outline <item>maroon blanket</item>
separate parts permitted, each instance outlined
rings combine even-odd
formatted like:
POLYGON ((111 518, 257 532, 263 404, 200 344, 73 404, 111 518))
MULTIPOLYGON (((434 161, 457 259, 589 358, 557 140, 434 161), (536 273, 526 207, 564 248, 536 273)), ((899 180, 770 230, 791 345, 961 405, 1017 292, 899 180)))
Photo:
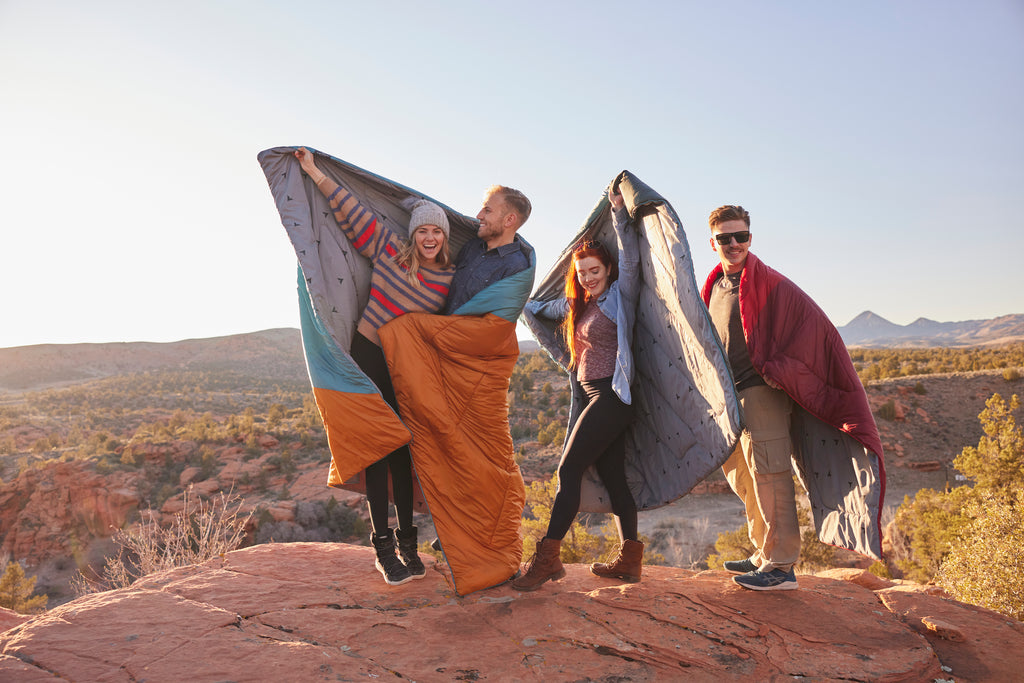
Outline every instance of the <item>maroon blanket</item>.
MULTIPOLYGON (((800 472, 811 497, 815 521, 823 541, 873 556, 880 556, 880 515, 884 497, 885 481, 882 446, 864 389, 838 331, 814 301, 793 283, 749 253, 740 282, 739 300, 743 329, 753 365, 764 379, 785 391, 813 420, 798 414, 794 420, 794 446, 800 472), (862 454, 834 439, 821 440, 821 431, 825 425, 853 439, 864 448, 862 454), (853 521, 854 531, 844 527, 850 520, 823 519, 832 515, 874 517, 853 521), (820 472, 829 479, 826 485, 807 480, 820 472), (847 468, 848 477, 840 477, 834 467, 847 468), (852 456, 857 462, 836 462, 852 456)), ((712 284, 724 273, 720 263, 708 276, 701 296, 708 305, 712 284)))

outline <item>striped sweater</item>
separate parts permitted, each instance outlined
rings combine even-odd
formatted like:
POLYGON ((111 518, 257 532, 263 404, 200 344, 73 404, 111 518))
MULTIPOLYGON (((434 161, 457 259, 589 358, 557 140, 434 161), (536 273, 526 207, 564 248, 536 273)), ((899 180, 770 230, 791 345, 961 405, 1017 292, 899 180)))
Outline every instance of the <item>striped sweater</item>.
POLYGON ((379 347, 378 327, 407 312, 436 312, 443 309, 455 269, 437 270, 419 267, 415 284, 407 279, 407 269, 396 262, 402 239, 381 222, 373 212, 361 204, 355 196, 329 178, 325 178, 317 185, 327 197, 337 223, 355 249, 373 263, 369 300, 357 325, 357 331, 379 347))

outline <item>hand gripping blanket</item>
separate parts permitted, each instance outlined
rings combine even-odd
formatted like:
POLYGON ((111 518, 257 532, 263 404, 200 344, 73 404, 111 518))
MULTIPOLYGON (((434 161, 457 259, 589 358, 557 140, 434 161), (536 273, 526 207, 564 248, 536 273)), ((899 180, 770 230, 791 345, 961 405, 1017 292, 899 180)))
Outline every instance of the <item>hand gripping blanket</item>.
MULTIPOLYGON (((639 510, 661 507, 683 496, 726 461, 737 444, 742 425, 739 403, 724 350, 715 332, 695 279, 692 261, 682 224, 669 202, 626 170, 615 179, 639 236, 640 280, 632 343, 634 370, 631 391, 636 417, 626 433, 626 472, 630 489, 639 510)), ((599 239, 608 247, 616 244, 608 199, 603 195, 586 221, 539 285, 532 299, 550 301, 564 296, 564 278, 575 246, 583 239, 599 239)), ((556 322, 527 312, 523 316, 540 344, 564 370, 570 358, 556 322)), ((589 469, 581 493, 581 511, 612 512, 607 493, 593 468, 589 469)), ((567 435, 583 407, 574 396, 567 435)))
MULTIPOLYGON (((838 331, 816 303, 793 283, 749 252, 740 282, 739 302, 743 329, 753 365, 760 375, 785 391, 795 403, 790 430, 797 473, 808 493, 817 534, 821 541, 881 560, 881 514, 886 486, 881 440, 863 387, 838 331)), ((721 264, 712 270, 702 290, 702 299, 708 303, 712 285, 722 274, 721 264)))
MULTIPOLYGON (((332 458, 328 484, 348 488, 354 477, 398 446, 409 442, 416 476, 433 520, 458 593, 464 594, 505 581, 518 569, 523 547, 518 533, 525 496, 523 480, 515 461, 508 426, 507 399, 508 381, 519 353, 514 324, 534 282, 535 258, 531 251, 531 268, 485 288, 450 317, 415 313, 400 316, 378 330, 403 416, 396 415, 349 356, 351 338, 369 295, 371 264, 353 249, 335 223, 325 199, 301 170, 290 146, 265 150, 258 155, 286 231, 298 255, 300 315, 304 349, 313 391, 327 431, 332 458)), ((409 197, 424 197, 442 206, 450 219, 452 254, 476 234, 476 222, 429 197, 340 160, 315 151, 318 168, 353 192, 393 230, 406 237, 409 214, 402 204, 409 197)))

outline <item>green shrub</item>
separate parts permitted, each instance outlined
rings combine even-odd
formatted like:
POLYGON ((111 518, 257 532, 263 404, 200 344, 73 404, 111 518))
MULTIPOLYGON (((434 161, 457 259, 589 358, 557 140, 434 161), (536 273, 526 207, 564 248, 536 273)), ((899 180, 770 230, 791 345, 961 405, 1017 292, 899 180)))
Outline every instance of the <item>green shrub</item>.
POLYGON ((1021 405, 1018 396, 1012 395, 1008 403, 997 392, 986 403, 986 408, 978 415, 984 431, 977 447, 965 447, 954 460, 954 466, 974 482, 979 492, 999 492, 1024 487, 1024 435, 1013 414, 1021 405))
POLYGON ((1024 618, 1024 591, 1019 577, 1024 569, 1019 550, 1024 540, 1024 435, 1013 414, 1022 406, 1017 395, 1006 401, 994 393, 979 416, 984 433, 976 447, 965 447, 953 463, 975 485, 958 487, 944 493, 922 488, 912 501, 907 497, 887 531, 891 549, 888 559, 890 570, 894 567, 907 578, 921 582, 935 580, 957 599, 993 609, 1018 619, 1024 618))
MULTIPOLYGON (((804 572, 809 572, 827 569, 833 567, 835 562, 836 548, 822 543, 818 539, 808 508, 798 503, 797 514, 801 530, 801 544, 799 558, 795 568, 804 572)), ((724 569, 724 561, 747 559, 752 555, 755 549, 749 538, 747 524, 734 530, 721 533, 716 540, 715 545, 716 553, 710 554, 706 561, 709 569, 724 569)))
POLYGON ((543 445, 549 445, 553 443, 559 443, 565 438, 565 428, 562 422, 557 420, 552 420, 539 430, 537 440, 543 445))
POLYGON ((0 607, 6 608, 22 614, 36 614, 45 611, 48 600, 47 595, 32 596, 36 582, 36 577, 26 577, 24 570, 18 562, 11 561, 7 563, 5 570, 0 580, 0 607))
POLYGON ((893 578, 891 573, 885 563, 880 561, 875 561, 868 569, 869 572, 874 575, 884 579, 889 579, 893 578))
POLYGON ((217 462, 217 456, 213 449, 206 445, 202 445, 198 452, 198 458, 200 471, 199 480, 204 480, 213 475, 217 462))
MULTIPOLYGON (((522 531, 524 538, 523 558, 529 558, 535 551, 536 540, 544 537, 550 518, 551 510, 558 487, 556 475, 545 481, 535 481, 526 488, 526 508, 529 514, 523 518, 522 531)), ((580 520, 581 516, 577 516, 561 544, 560 559, 566 563, 578 563, 610 560, 618 548, 619 544, 617 536, 597 535, 590 533, 580 520)))
POLYGON ((959 487, 946 494, 928 488, 919 490, 912 501, 908 495, 897 511, 893 523, 889 528, 889 538, 891 550, 887 559, 891 570, 900 577, 922 583, 931 581, 956 541, 961 530, 970 519, 964 514, 964 506, 972 493, 969 487, 959 487))
POLYGON ((799 558, 796 568, 801 571, 808 572, 818 571, 832 568, 835 564, 836 550, 834 546, 823 544, 818 538, 811 516, 810 509, 802 505, 798 505, 798 519, 801 529, 801 544, 799 558))
POLYGON ((1019 342, 998 347, 948 348, 933 348, 870 349, 860 348, 848 349, 857 373, 863 383, 884 378, 908 375, 998 369, 1024 366, 1024 344, 1019 342))
POLYGON ((875 412, 876 416, 887 421, 893 421, 896 417, 896 409, 894 400, 890 400, 879 407, 875 412))
POLYGON ((121 464, 131 467, 137 467, 141 465, 144 457, 140 454, 136 455, 131 446, 127 446, 122 450, 122 454, 120 460, 121 464))
POLYGON ((533 439, 535 435, 535 429, 530 423, 515 422, 510 425, 510 433, 513 440, 518 441, 525 439, 533 439))
POLYGON ((974 503, 967 514, 974 519, 962 530, 961 537, 952 548, 937 575, 937 582, 955 599, 1003 613, 1024 622, 1024 586, 1020 578, 1024 568, 1020 550, 1024 545, 1024 492, 1017 490, 1008 498, 997 496, 984 496, 974 503))
POLYGON ((717 552, 709 555, 707 559, 708 569, 724 570, 724 561, 742 560, 752 556, 755 549, 749 538, 746 524, 734 530, 721 533, 716 540, 714 545, 717 552))

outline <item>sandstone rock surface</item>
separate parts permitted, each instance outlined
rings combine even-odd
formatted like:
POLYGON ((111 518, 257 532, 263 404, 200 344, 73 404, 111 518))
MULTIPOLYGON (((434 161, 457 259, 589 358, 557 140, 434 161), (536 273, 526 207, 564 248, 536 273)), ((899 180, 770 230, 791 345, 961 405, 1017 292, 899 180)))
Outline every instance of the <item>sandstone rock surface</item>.
POLYGON ((0 608, 0 631, 4 631, 14 627, 23 623, 29 619, 29 616, 20 614, 9 609, 4 608, 0 608))
POLYGON ((125 526, 142 504, 138 486, 143 474, 136 472, 116 472, 105 475, 98 473, 82 461, 52 463, 44 469, 29 469, 0 490, 0 529, 3 533, 0 550, 33 566, 52 556, 67 554, 73 538, 82 544, 95 537, 108 537, 125 526))
POLYGON ((1021 671, 1012 659, 1024 650, 1024 628, 1005 617, 889 582, 873 583, 848 570, 833 576, 800 576, 800 591, 761 593, 742 590, 723 572, 696 572, 670 567, 646 567, 641 584, 625 584, 596 578, 582 565, 567 566, 568 576, 533 593, 518 593, 506 585, 462 597, 453 593, 443 562, 428 561, 427 578, 396 587, 386 586, 374 568, 371 548, 338 544, 299 543, 262 545, 230 553, 202 565, 153 574, 129 588, 79 598, 0 634, 0 681, 292 681, 374 680, 441 681, 457 680, 694 681, 810 679, 860 681, 1011 680, 1021 671), (972 636, 958 642, 938 635, 922 622, 924 615, 972 636))

